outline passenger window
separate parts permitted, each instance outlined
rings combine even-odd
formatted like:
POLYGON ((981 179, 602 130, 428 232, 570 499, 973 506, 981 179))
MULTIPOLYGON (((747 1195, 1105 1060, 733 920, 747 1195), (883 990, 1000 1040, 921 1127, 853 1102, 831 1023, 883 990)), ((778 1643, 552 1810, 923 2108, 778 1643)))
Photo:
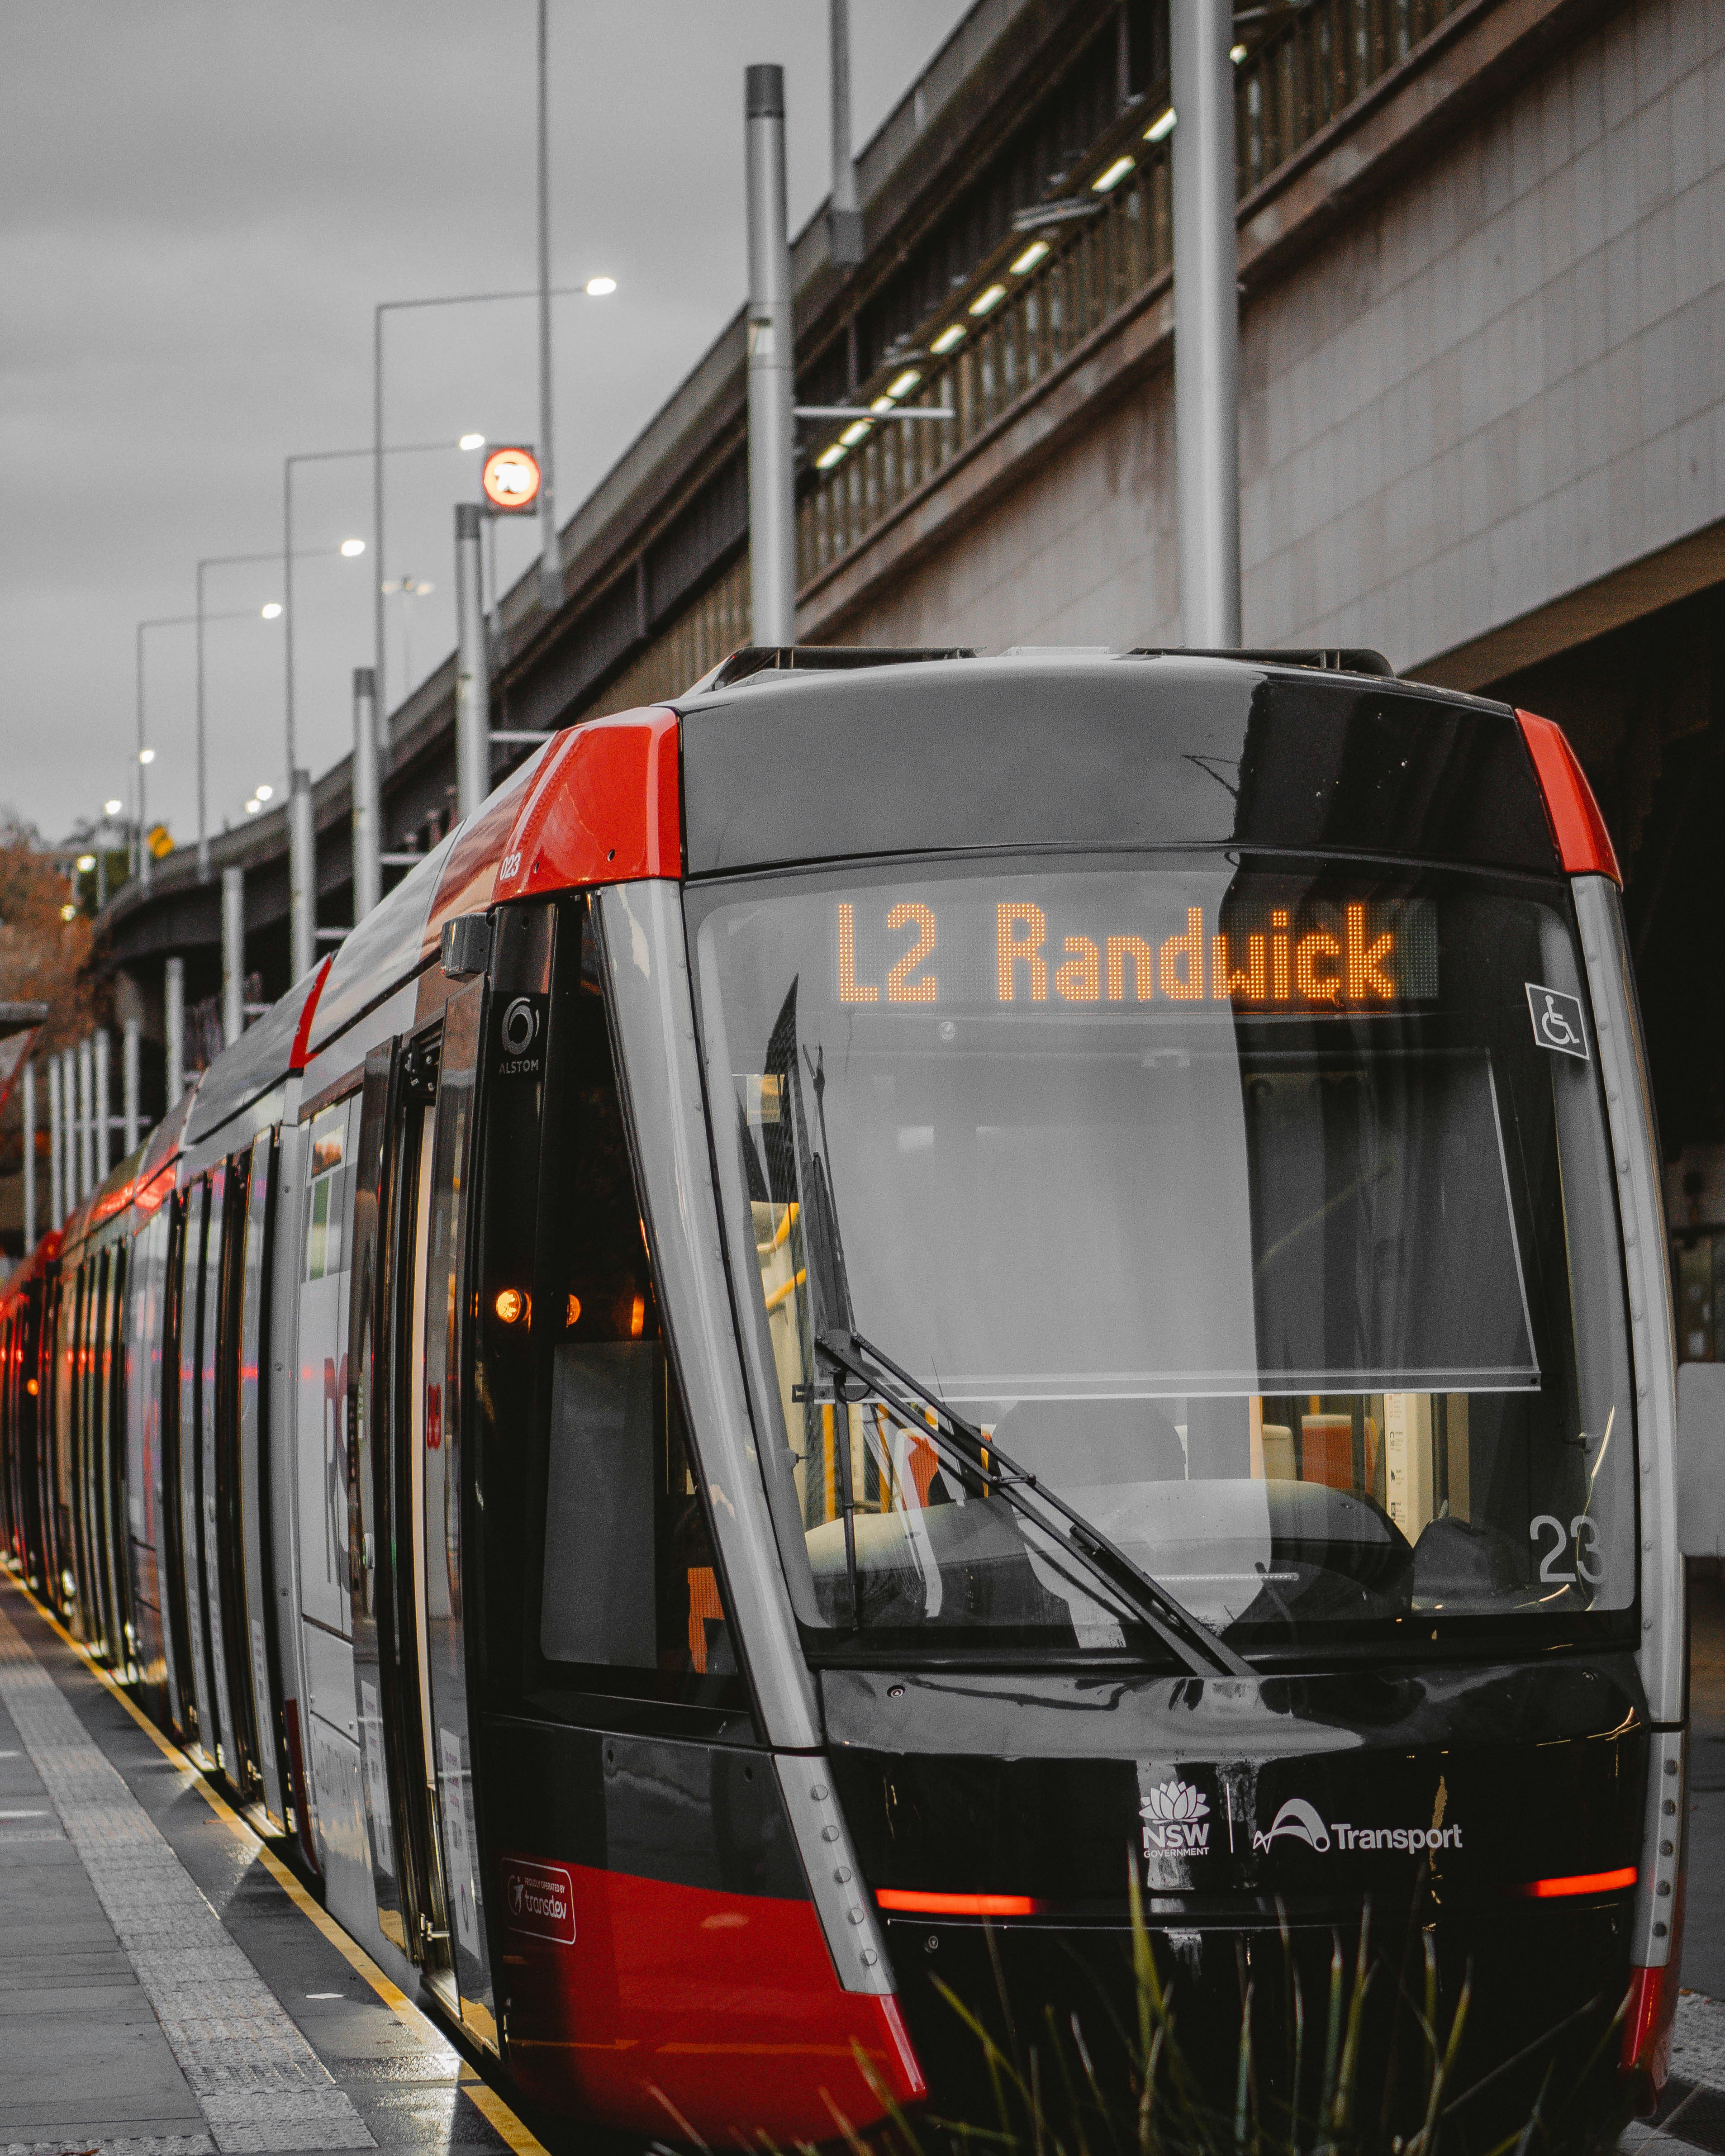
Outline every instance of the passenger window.
POLYGON ((717 1698, 737 1669, 684 1424, 678 1386, 663 1336, 588 917, 582 910, 583 965, 575 993, 558 997, 552 1077, 563 1154, 550 1214, 560 1227, 558 1335, 552 1352, 540 1648, 548 1663, 606 1672, 606 1688, 623 1685, 670 1697, 717 1698))

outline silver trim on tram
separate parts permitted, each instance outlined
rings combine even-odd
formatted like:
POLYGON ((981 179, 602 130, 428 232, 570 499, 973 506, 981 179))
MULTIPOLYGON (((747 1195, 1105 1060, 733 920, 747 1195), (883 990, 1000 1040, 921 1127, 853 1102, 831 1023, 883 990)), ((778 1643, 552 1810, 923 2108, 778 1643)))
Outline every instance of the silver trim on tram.
POLYGON ((759 1470, 722 1250, 719 1195, 714 1183, 679 884, 651 880, 606 887, 598 894, 601 940, 621 1050, 619 1074, 630 1114, 649 1229, 677 1364, 708 1490, 712 1524, 768 1743, 776 1748, 813 1752, 824 1742, 814 1683, 803 1655, 759 1470))
POLYGON ((1652 1722, 1643 1848, 1630 1941, 1631 1964, 1651 1968, 1666 1965, 1672 1948, 1671 1914, 1681 1872, 1686 1806, 1686 1638, 1684 1572, 1677 1535, 1676 1353, 1661 1181, 1656 1148, 1653 1104, 1618 889, 1604 875, 1571 879, 1589 981, 1616 1174, 1623 1258, 1629 1295, 1636 1399, 1641 1638, 1636 1654, 1652 1722))

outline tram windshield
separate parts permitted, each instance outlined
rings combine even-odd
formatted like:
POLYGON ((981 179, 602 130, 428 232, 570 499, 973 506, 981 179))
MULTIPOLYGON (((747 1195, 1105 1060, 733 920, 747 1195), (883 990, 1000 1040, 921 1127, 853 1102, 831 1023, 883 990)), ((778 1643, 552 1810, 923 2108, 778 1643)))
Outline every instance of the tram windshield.
POLYGON ((731 1262, 771 1502, 804 1635, 824 1650, 1158 1652, 1139 1597, 1124 1594, 1026 1476, 1235 1650, 1559 1619, 1570 1629, 1634 1601, 1634 1440, 1617 1217, 1586 993, 1567 895, 1554 886, 1460 871, 1217 858, 1011 857, 772 876, 691 892, 701 1025, 731 1262))

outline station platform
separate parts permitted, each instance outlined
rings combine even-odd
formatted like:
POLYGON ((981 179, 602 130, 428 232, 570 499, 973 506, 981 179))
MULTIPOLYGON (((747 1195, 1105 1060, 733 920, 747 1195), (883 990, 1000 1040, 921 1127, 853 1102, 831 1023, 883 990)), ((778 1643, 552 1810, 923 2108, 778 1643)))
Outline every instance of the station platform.
MULTIPOLYGON (((0 1572, 0 2156, 216 2156, 216 2152, 380 2150, 407 2156, 562 2156, 572 2145, 542 2121, 525 2121, 457 2046, 336 1925, 186 1757, 150 1725, 5 1573, 0 1572)), ((1657 2119, 1630 2127, 1620 2145, 1626 2156, 1725 2151, 1725 1582, 1711 1573, 1692 1578, 1692 1750, 1687 1928, 1671 2083, 1657 2119)))
POLYGON ((178 1749, 162 1738, 15 1584, 0 1573, 0 2156, 213 2156, 216 2151, 474 2151, 474 2156, 543 2156, 543 2145, 470 2061, 337 1927, 178 1749))

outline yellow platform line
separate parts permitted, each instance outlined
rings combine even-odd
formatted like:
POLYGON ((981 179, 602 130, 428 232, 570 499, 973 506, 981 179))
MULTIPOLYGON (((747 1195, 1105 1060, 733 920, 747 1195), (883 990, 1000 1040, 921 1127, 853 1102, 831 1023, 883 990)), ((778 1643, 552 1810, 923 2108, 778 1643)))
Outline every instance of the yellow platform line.
MULTIPOLYGON (((398 2019, 419 2038, 449 2046, 449 2038, 339 1925, 211 1784, 203 1769, 155 1724, 49 1608, 15 1574, 6 1573, 8 1579, 132 1718, 167 1761, 189 1775, 213 1812, 244 1843, 295 1906, 352 1966, 398 2019)), ((516 2156, 549 2156, 549 2153, 496 2092, 465 2058, 461 2062, 459 2084, 516 2156)))

